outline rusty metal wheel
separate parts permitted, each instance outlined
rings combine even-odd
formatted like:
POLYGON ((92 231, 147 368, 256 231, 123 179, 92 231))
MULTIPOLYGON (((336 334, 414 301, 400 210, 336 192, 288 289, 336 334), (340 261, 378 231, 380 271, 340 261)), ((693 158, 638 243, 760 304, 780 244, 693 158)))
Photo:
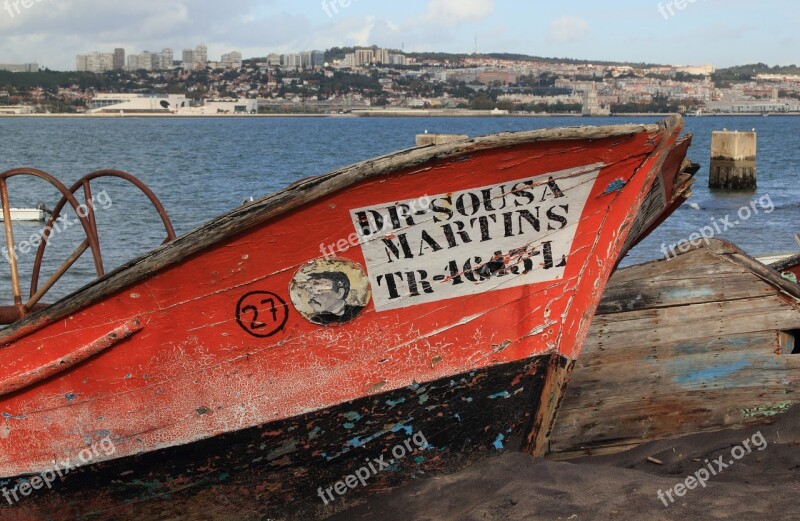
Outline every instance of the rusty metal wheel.
POLYGON ((41 308, 40 300, 83 254, 87 249, 91 250, 97 276, 101 277, 105 275, 93 203, 93 198, 90 184, 92 180, 104 177, 115 177, 129 182, 146 195, 158 213, 167 232, 167 236, 164 243, 174 240, 176 236, 171 222, 163 206, 154 193, 143 183, 131 174, 114 170, 101 170, 85 175, 69 188, 50 174, 36 169, 24 168, 6 171, 0 175, 0 196, 2 200, 4 223, 14 298, 14 306, 0 307, 0 323, 10 323, 25 317, 35 310, 41 308), (63 195, 53 209, 42 232, 40 241, 33 267, 29 299, 23 303, 22 298, 17 261, 14 251, 14 241, 7 184, 8 179, 17 176, 30 176, 45 180, 57 189, 63 195), (86 237, 66 261, 61 264, 40 288, 39 278, 45 249, 53 231, 53 227, 67 203, 71 206, 83 228, 86 237), (80 204, 74 195, 79 188, 83 188, 85 200, 85 204, 80 204))

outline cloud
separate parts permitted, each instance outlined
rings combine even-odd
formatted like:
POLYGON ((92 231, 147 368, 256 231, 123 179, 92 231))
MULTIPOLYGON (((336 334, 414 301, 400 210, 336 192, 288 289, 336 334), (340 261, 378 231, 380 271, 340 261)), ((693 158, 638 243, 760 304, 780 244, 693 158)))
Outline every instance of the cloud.
MULTIPOLYGON (((76 55, 95 51, 112 52, 115 47, 124 47, 128 54, 172 48, 176 59, 180 59, 182 48, 192 48, 201 43, 207 44, 210 59, 218 59, 222 53, 238 50, 246 57, 260 57, 272 52, 294 52, 340 46, 377 44, 399 48, 404 42, 419 42, 429 33, 405 26, 409 13, 395 22, 374 16, 354 16, 348 11, 342 11, 339 17, 316 24, 310 13, 294 9, 282 10, 277 0, 226 0, 224 8, 205 0, 138 0, 134 2, 112 3, 107 0, 38 0, 12 17, 3 9, 0 1, 0 63, 38 62, 40 66, 63 70, 74 70, 76 55)), ((467 0, 464 9, 457 9, 455 2, 435 1, 436 7, 429 13, 438 13, 453 20, 472 19, 484 11, 491 1, 467 0)), ((435 24, 427 24, 430 34, 439 35, 435 24)))
POLYGON ((547 39, 549 43, 564 44, 577 42, 585 38, 590 33, 590 25, 583 19, 578 17, 567 15, 563 15, 550 23, 548 33, 547 39))
POLYGON ((471 52, 473 48, 473 26, 466 30, 461 29, 466 25, 486 23, 495 12, 495 0, 428 0, 423 12, 406 17, 398 22, 386 22, 387 32, 374 31, 373 35, 381 37, 374 42, 381 45, 399 48, 404 44, 407 51, 414 52, 418 50, 435 50, 453 52, 471 52))
POLYGON ((402 42, 403 34, 397 25, 382 19, 371 16, 354 16, 339 18, 333 22, 311 28, 305 31, 298 31, 282 40, 282 50, 288 51, 295 50, 325 49, 333 47, 377 45, 391 47, 402 42))
POLYGON ((453 27, 469 22, 477 22, 482 21, 490 16, 494 10, 494 0, 429 0, 426 11, 422 18, 421 22, 435 25, 453 27))
POLYGON ((145 50, 156 51, 170 46, 179 57, 181 49, 206 43, 212 56, 236 49, 251 55, 265 55, 266 42, 264 38, 265 29, 269 28, 270 36, 286 32, 282 28, 289 26, 291 31, 287 36, 312 29, 306 17, 283 14, 274 15, 269 26, 258 12, 259 7, 273 4, 275 0, 226 0, 224 7, 201 0, 137 0, 133 2, 109 2, 105 0, 37 0, 29 7, 10 12, 4 9, 0 13, 0 62, 37 62, 42 66, 60 69, 74 69, 75 55, 95 51, 111 52, 116 47, 124 47, 130 53, 139 53, 145 50))

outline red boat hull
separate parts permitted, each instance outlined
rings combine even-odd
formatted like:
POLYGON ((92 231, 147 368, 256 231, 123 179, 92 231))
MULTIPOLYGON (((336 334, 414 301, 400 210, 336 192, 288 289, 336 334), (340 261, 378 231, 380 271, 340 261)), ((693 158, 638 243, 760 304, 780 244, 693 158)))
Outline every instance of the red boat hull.
MULTIPOLYGON (((94 512, 97 519, 153 519, 176 509, 202 520, 220 497, 244 519, 298 512, 294 504, 363 465, 364 459, 389 451, 403 434, 423 434, 431 446, 414 448, 413 455, 359 489, 374 490, 422 473, 452 468, 484 453, 511 445, 537 451, 550 425, 565 374, 578 354, 605 284, 619 256, 634 217, 680 130, 679 121, 665 127, 595 139, 552 139, 485 148, 473 146, 443 158, 435 157, 380 175, 366 175, 308 200, 290 212, 275 212, 257 226, 237 226, 236 214, 180 239, 150 259, 151 273, 142 274, 136 263, 110 275, 83 293, 102 296, 58 304, 2 333, 0 399, 0 475, 9 477, 5 490, 29 491, 30 477, 49 471, 61 457, 79 458, 94 450, 85 467, 2 507, 3 519, 67 519, 94 512), (434 204, 420 215, 407 209, 396 215, 375 208, 399 208, 428 194, 434 204), (221 239, 175 261, 169 253, 188 250, 205 235, 221 234, 221 239), (336 294, 345 305, 308 316, 323 295, 336 294), (321 244, 339 248, 335 259, 321 259, 321 244), (347 275, 346 288, 332 274, 333 265, 347 275), (113 444, 113 451, 98 452, 101 443, 113 444)), ((320 497, 302 509, 300 517, 333 513, 320 497)), ((286 191, 296 197, 338 177, 304 182, 286 191)))

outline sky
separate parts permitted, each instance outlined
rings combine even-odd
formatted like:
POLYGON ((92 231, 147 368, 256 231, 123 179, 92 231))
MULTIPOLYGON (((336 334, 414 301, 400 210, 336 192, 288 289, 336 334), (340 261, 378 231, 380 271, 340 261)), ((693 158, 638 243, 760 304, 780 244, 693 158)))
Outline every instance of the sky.
POLYGON ((683 65, 715 64, 718 68, 760 62, 776 65, 800 64, 800 3, 795 0, 556 0, 228 0, 211 2, 196 0, 0 0, 0 63, 34 63, 56 70, 75 70, 75 54, 110 51, 123 46, 129 54, 172 48, 178 60, 182 49, 204 43, 209 47, 209 58, 217 61, 222 53, 238 50, 247 58, 282 52, 324 49, 336 46, 371 45, 413 51, 466 53, 477 52, 511 52, 536 56, 683 65))

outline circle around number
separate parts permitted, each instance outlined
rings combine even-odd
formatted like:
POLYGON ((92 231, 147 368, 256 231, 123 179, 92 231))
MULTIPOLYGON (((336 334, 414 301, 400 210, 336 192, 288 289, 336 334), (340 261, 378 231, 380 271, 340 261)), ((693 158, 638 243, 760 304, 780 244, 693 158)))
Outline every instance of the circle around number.
POLYGON ((236 311, 236 321, 248 334, 260 338, 266 338, 272 336, 282 330, 288 320, 289 311, 287 303, 275 293, 264 291, 255 291, 246 294, 238 301, 236 311), (269 316, 260 317, 261 309, 271 299, 273 304, 267 309, 273 312, 272 321, 263 321, 259 318, 269 319, 269 316), (274 327, 269 328, 270 324, 274 327))

